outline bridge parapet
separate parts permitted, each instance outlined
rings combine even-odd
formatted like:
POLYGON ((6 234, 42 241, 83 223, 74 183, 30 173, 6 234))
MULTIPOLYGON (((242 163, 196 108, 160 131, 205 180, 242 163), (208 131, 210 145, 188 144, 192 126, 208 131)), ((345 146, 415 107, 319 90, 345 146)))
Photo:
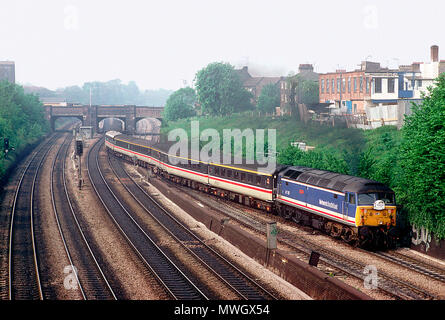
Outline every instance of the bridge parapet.
POLYGON ((162 118, 162 113, 164 109, 165 108, 149 107, 142 107, 136 106, 136 111, 135 109, 136 115, 135 113, 136 118, 162 118))
POLYGON ((51 114, 53 116, 82 116, 84 115, 84 111, 83 107, 73 107, 69 108, 65 107, 52 107, 51 114))

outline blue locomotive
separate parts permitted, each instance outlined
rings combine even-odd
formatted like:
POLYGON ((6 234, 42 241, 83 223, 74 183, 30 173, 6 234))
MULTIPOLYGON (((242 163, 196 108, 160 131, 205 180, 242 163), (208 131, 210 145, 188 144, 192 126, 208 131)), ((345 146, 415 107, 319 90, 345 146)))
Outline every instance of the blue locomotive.
POLYGON ((276 208, 279 214, 285 218, 300 223, 306 224, 322 230, 336 238, 340 238, 349 243, 358 243, 363 247, 372 247, 393 246, 397 236, 396 223, 396 214, 397 210, 394 192, 382 183, 357 177, 303 167, 289 167, 278 174, 276 204, 276 208))

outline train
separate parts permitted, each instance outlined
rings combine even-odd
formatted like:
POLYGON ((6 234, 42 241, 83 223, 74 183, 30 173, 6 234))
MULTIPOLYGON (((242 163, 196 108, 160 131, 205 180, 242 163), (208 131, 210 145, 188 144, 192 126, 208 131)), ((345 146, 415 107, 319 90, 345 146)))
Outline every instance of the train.
POLYGON ((150 170, 154 173, 177 183, 269 213, 278 215, 287 220, 317 229, 352 245, 371 250, 395 247, 398 239, 397 216, 397 207, 394 191, 380 182, 332 172, 299 166, 278 165, 269 171, 250 164, 226 164, 207 162, 196 159, 182 157, 182 162, 171 160, 180 157, 176 154, 168 154, 173 143, 160 143, 144 140, 115 131, 108 131, 105 135, 105 144, 108 152, 150 170))

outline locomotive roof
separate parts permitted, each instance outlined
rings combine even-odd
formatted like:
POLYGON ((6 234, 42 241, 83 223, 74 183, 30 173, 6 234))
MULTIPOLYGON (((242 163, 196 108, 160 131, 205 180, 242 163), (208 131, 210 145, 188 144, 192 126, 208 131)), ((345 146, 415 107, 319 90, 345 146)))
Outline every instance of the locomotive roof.
MULTIPOLYGON (((262 167, 257 164, 251 164, 245 163, 239 164, 235 164, 233 154, 231 157, 231 164, 227 165, 223 163, 223 155, 220 151, 220 164, 213 163, 214 165, 231 169, 236 169, 240 170, 254 173, 258 173, 266 175, 271 175, 282 170, 288 166, 279 165, 277 164, 275 169, 271 170, 266 167, 262 167)), ((134 144, 152 149, 167 154, 171 146, 177 142, 168 142, 156 143, 150 140, 146 140, 128 135, 124 134, 121 134, 114 136, 118 140, 129 142, 134 144)), ((195 160, 192 158, 184 158, 190 160, 195 160)), ((203 161, 198 161, 203 163, 207 163, 209 162, 203 161)), ((180 158, 179 154, 174 155, 180 158)), ((244 157, 241 161, 245 161, 244 157)), ((189 150, 191 150, 189 143, 189 150)))
POLYGON ((289 174, 290 170, 301 172, 297 177, 286 177, 286 178, 324 188, 342 192, 354 192, 358 193, 373 192, 389 192, 394 193, 391 189, 382 183, 372 180, 327 171, 298 166, 293 166, 280 173, 281 176, 289 174))

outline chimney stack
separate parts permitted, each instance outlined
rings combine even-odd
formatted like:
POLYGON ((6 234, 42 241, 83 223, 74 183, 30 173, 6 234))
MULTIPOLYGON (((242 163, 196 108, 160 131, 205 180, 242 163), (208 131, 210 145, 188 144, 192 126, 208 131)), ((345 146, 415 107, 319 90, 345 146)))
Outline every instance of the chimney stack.
POLYGON ((439 60, 439 47, 437 45, 433 45, 431 48, 431 61, 434 62, 438 62, 439 60))

